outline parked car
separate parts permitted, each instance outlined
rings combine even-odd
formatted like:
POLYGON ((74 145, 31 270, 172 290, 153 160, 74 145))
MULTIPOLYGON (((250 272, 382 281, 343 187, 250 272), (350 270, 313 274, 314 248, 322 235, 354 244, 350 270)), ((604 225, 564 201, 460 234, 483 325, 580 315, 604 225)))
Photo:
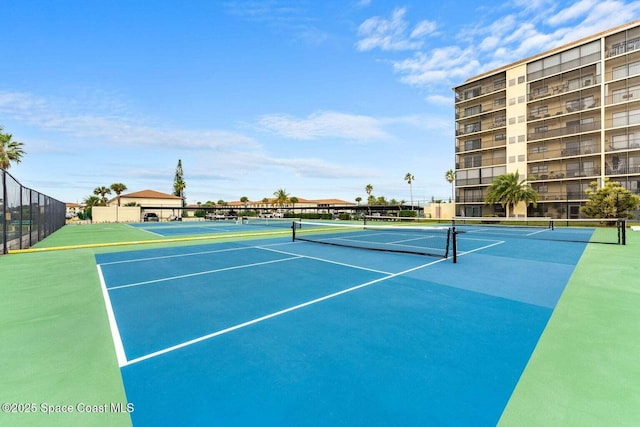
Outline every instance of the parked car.
POLYGON ((159 222, 159 218, 156 213, 148 212, 149 213, 145 213, 143 219, 144 222, 159 222))
POLYGON ((169 221, 182 221, 182 217, 176 216, 175 215, 170 217, 169 216, 169 221))

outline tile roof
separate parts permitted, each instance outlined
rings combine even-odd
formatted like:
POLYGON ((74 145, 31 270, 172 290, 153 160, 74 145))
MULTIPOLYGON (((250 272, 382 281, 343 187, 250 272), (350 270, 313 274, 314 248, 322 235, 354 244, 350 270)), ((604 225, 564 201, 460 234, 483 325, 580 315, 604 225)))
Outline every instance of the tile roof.
POLYGON ((181 197, 170 194, 160 192, 152 190, 146 189, 148 190, 144 190, 132 193, 127 194, 123 194, 119 197, 124 198, 142 198, 165 199, 181 199, 181 197))

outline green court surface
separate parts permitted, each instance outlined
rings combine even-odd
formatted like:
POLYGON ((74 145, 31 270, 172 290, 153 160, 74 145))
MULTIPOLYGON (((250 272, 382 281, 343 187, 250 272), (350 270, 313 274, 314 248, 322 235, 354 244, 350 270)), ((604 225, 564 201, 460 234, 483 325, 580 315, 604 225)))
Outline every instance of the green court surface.
MULTIPOLYGON (((158 241, 144 244, 144 248, 163 245, 161 237, 123 224, 65 226, 35 247, 42 248, 94 245, 77 249, 23 253, 0 256, 0 358, 3 370, 0 380, 0 404, 13 404, 0 410, 0 426, 64 426, 126 426, 132 423, 124 405, 127 401, 112 339, 94 256, 98 253, 124 250, 117 246, 101 246, 126 242, 158 241), (43 414, 44 409, 71 412, 43 414)), ((576 426, 597 425, 640 426, 640 371, 637 360, 640 349, 640 262, 640 232, 629 232, 627 246, 596 244, 587 246, 500 420, 502 426, 576 426)))

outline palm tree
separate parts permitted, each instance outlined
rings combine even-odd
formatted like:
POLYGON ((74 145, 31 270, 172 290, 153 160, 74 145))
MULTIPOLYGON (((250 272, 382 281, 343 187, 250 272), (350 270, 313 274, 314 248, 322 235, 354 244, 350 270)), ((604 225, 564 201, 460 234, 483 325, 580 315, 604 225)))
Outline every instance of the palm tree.
POLYGON ((511 216, 516 205, 521 202, 525 202, 527 205, 530 203, 537 207, 537 192, 528 185, 525 180, 520 180, 520 176, 518 170, 517 172, 500 175, 489 185, 487 196, 485 199, 485 205, 500 203, 503 207, 507 206, 507 217, 511 216))
MULTIPOLYGON (((367 202, 370 206, 372 203, 373 197, 372 195, 373 187, 371 184, 367 184, 365 188, 365 190, 368 196, 367 201, 367 202)), ((371 215, 371 208, 369 205, 369 215, 371 215)))
POLYGON ((362 198, 358 196, 358 197, 355 198, 356 203, 357 201, 358 207, 359 205, 362 200, 362 198))
POLYGON ((450 185, 451 183, 451 201, 455 200, 454 189, 455 174, 454 170, 450 169, 448 170, 447 170, 445 174, 445 178, 450 185))
POLYGON ((279 189, 273 193, 275 197, 274 203, 282 209, 283 208, 285 204, 289 202, 289 194, 285 192, 287 191, 284 189, 279 189))
POLYGON ((250 199, 246 196, 242 196, 240 199, 240 201, 243 205, 244 207, 244 211, 242 214, 242 215, 246 215, 247 208, 249 200, 250 199))
MULTIPOLYGON (((299 199, 297 197, 293 196, 291 197, 289 197, 289 201, 292 205, 292 209, 296 208, 295 207, 295 204, 299 202, 299 199)), ((295 210, 294 213, 295 215, 295 210)))
POLYGON ((415 178, 411 173, 407 173, 404 178, 405 182, 406 180, 410 187, 411 211, 412 209, 413 211, 413 204, 412 187, 412 183, 415 179, 415 178))
POLYGON ((101 202, 100 198, 99 198, 95 196, 87 196, 89 197, 85 198, 83 202, 85 206, 83 217, 83 219, 88 219, 92 218, 92 208, 95 206, 99 205, 101 202))
POLYGON ((101 199, 95 196, 87 196, 89 197, 85 198, 83 202, 85 206, 90 207, 96 206, 97 205, 101 203, 101 199))
POLYGON ((101 204, 106 205, 107 200, 106 196, 107 194, 111 194, 111 190, 107 187, 101 186, 103 187, 96 187, 93 192, 94 195, 99 196, 100 196, 101 204))
POLYGON ((11 166, 11 162, 20 163, 22 156, 26 153, 23 149, 23 143, 12 140, 12 135, 3 133, 3 129, 0 125, 0 169, 8 170, 11 166))
POLYGON ((125 184, 119 183, 113 183, 110 187, 111 190, 116 194, 117 200, 117 205, 120 206, 120 197, 121 193, 128 189, 127 188, 125 184))

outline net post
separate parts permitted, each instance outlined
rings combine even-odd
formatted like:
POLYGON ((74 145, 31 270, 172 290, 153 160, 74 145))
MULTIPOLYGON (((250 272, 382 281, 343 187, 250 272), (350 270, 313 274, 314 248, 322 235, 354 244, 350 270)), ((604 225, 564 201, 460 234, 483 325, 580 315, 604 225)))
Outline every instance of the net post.
POLYGON ((455 226, 453 226, 451 230, 452 236, 452 252, 453 264, 457 263, 457 234, 455 226))
POLYGON ((292 222, 291 228, 292 230, 292 242, 295 242, 296 234, 295 220, 293 221, 292 222))
POLYGON ((625 220, 624 218, 619 220, 621 229, 619 229, 619 232, 621 236, 621 242, 619 242, 623 245, 626 245, 626 218, 625 220))

